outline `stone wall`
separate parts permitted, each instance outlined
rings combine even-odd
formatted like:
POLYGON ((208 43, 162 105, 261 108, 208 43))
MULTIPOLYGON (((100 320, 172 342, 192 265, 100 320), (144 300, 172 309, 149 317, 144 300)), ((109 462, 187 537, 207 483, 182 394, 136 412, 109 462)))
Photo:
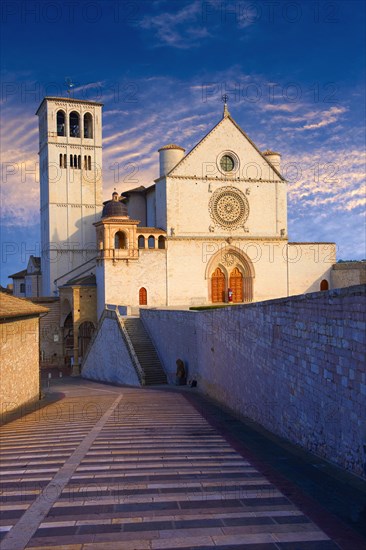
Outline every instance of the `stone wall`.
POLYGON ((120 326, 117 315, 114 311, 105 311, 101 319, 95 336, 92 340, 83 364, 81 375, 85 378, 100 381, 137 386, 141 385, 137 375, 120 326))
POLYGON ((0 324, 0 354, 1 358, 0 387, 1 420, 6 421, 8 414, 22 409, 22 407, 39 399, 40 384, 39 369, 39 315, 35 317, 29 317, 8 319, 0 324))
POLYGON ((48 313, 40 317, 40 349, 41 367, 64 367, 63 340, 63 331, 60 326, 60 299, 52 297, 36 297, 31 299, 34 304, 45 306, 49 309, 48 313))
POLYGON ((142 319, 156 346, 169 378, 173 382, 176 358, 181 357, 188 366, 188 376, 197 378, 199 388, 237 413, 253 419, 269 430, 359 475, 365 475, 365 459, 363 447, 366 443, 365 285, 215 310, 199 311, 141 310, 142 319))
POLYGON ((366 284, 366 261, 358 261, 354 262, 341 262, 337 263, 332 266, 331 276, 332 288, 341 288, 361 284, 366 284))

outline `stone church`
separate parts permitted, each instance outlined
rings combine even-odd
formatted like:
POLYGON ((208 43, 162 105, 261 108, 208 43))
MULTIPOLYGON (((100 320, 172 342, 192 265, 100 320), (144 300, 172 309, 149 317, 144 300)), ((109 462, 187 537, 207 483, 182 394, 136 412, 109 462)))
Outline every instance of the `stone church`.
POLYGON ((53 335, 55 342, 64 344, 63 354, 76 360, 82 354, 100 317, 107 306, 118 306, 124 314, 137 314, 140 307, 190 307, 229 303, 240 304, 328 289, 331 285, 330 271, 335 261, 335 243, 294 243, 288 241, 287 218, 287 184, 281 173, 281 155, 270 150, 261 151, 231 117, 226 102, 221 120, 188 152, 179 144, 163 144, 159 150, 159 165, 156 180, 119 194, 115 191, 110 201, 102 202, 102 104, 68 97, 45 97, 38 109, 41 204, 41 296, 54 297, 58 302, 61 334, 53 335))
POLYGON ((281 173, 280 154, 269 150, 261 152, 230 115, 226 103, 222 118, 187 155, 181 144, 163 145, 159 150, 160 172, 153 185, 149 182, 120 196, 115 192, 111 200, 102 204, 102 104, 68 98, 45 98, 38 110, 40 130, 42 265, 43 296, 54 293, 70 279, 92 273, 96 275, 98 318, 106 304, 115 304, 131 308, 142 306, 189 306, 231 302, 244 303, 315 291, 329 286, 331 265, 335 262, 335 245, 331 243, 292 243, 288 241, 287 222, 287 184, 281 173))

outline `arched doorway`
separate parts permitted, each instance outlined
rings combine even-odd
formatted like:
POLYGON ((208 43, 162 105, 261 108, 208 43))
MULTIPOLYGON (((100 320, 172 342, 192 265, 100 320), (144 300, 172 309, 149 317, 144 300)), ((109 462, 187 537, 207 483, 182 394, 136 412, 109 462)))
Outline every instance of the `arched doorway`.
POLYGON ((142 287, 139 291, 139 305, 147 305, 147 292, 146 288, 142 287))
POLYGON ((225 281, 226 283, 225 275, 221 269, 218 266, 213 273, 211 279, 211 298, 213 303, 224 302, 225 300, 225 281))
POLYGON ((243 302, 243 276, 239 269, 235 267, 230 274, 229 281, 229 287, 233 292, 233 302, 236 303, 243 302))
POLYGON ((67 316, 64 323, 63 330, 63 337, 64 351, 65 363, 70 367, 71 358, 73 355, 74 342, 73 321, 72 313, 70 312, 67 316))
POLYGON ((95 329, 94 324, 89 321, 85 321, 79 326, 78 337, 78 341, 79 357, 84 358, 85 354, 90 342, 95 329))
POLYGON ((324 279, 324 280, 321 281, 320 286, 320 291, 324 291, 329 290, 329 285, 328 281, 324 279))

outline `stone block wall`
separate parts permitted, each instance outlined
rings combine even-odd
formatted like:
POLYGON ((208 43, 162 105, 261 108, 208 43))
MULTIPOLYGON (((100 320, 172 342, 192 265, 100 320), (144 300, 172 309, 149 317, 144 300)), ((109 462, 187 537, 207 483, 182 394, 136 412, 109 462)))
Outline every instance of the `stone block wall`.
POLYGON ((366 415, 365 318, 366 304, 365 285, 315 293, 222 309, 199 311, 145 310, 141 312, 142 319, 154 342, 170 379, 175 371, 175 359, 180 356, 188 365, 189 376, 196 375, 200 389, 238 413, 256 421, 271 431, 358 475, 365 475, 366 415))
POLYGON ((40 317, 40 351, 41 367, 64 367, 63 340, 63 332, 60 326, 60 302, 59 298, 47 297, 37 297, 32 299, 32 303, 47 307, 49 311, 47 314, 40 317))
POLYGON ((137 375, 119 325, 118 319, 114 311, 106 311, 100 321, 97 332, 91 343, 84 361, 81 374, 85 378, 100 381, 106 381, 111 383, 124 384, 135 386, 141 385, 137 375))
POLYGON ((31 317, 8 319, 0 324, 0 353, 1 359, 0 382, 0 395, 1 419, 5 421, 9 413, 19 410, 24 406, 38 400, 40 388, 39 363, 39 315, 31 317))
POLYGON ((362 284, 366 284, 366 262, 364 259, 363 261, 347 262, 343 262, 335 263, 332 267, 331 276, 332 288, 341 288, 356 285, 362 284))

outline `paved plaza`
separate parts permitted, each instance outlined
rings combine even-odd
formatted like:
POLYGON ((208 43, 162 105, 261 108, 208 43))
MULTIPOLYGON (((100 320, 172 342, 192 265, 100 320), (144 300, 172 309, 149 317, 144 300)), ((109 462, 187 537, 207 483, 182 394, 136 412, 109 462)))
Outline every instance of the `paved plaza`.
POLYGON ((250 445, 248 433, 238 421, 192 390, 163 387, 144 389, 110 386, 80 379, 66 378, 52 382, 45 400, 30 413, 3 426, 1 441, 2 462, 1 466, 2 512, 1 520, 2 550, 40 549, 93 550, 198 549, 233 550, 361 550, 366 548, 366 540, 314 501, 273 466, 277 454, 275 444, 270 442, 273 458, 272 463, 263 461, 253 448, 256 436, 250 445))

